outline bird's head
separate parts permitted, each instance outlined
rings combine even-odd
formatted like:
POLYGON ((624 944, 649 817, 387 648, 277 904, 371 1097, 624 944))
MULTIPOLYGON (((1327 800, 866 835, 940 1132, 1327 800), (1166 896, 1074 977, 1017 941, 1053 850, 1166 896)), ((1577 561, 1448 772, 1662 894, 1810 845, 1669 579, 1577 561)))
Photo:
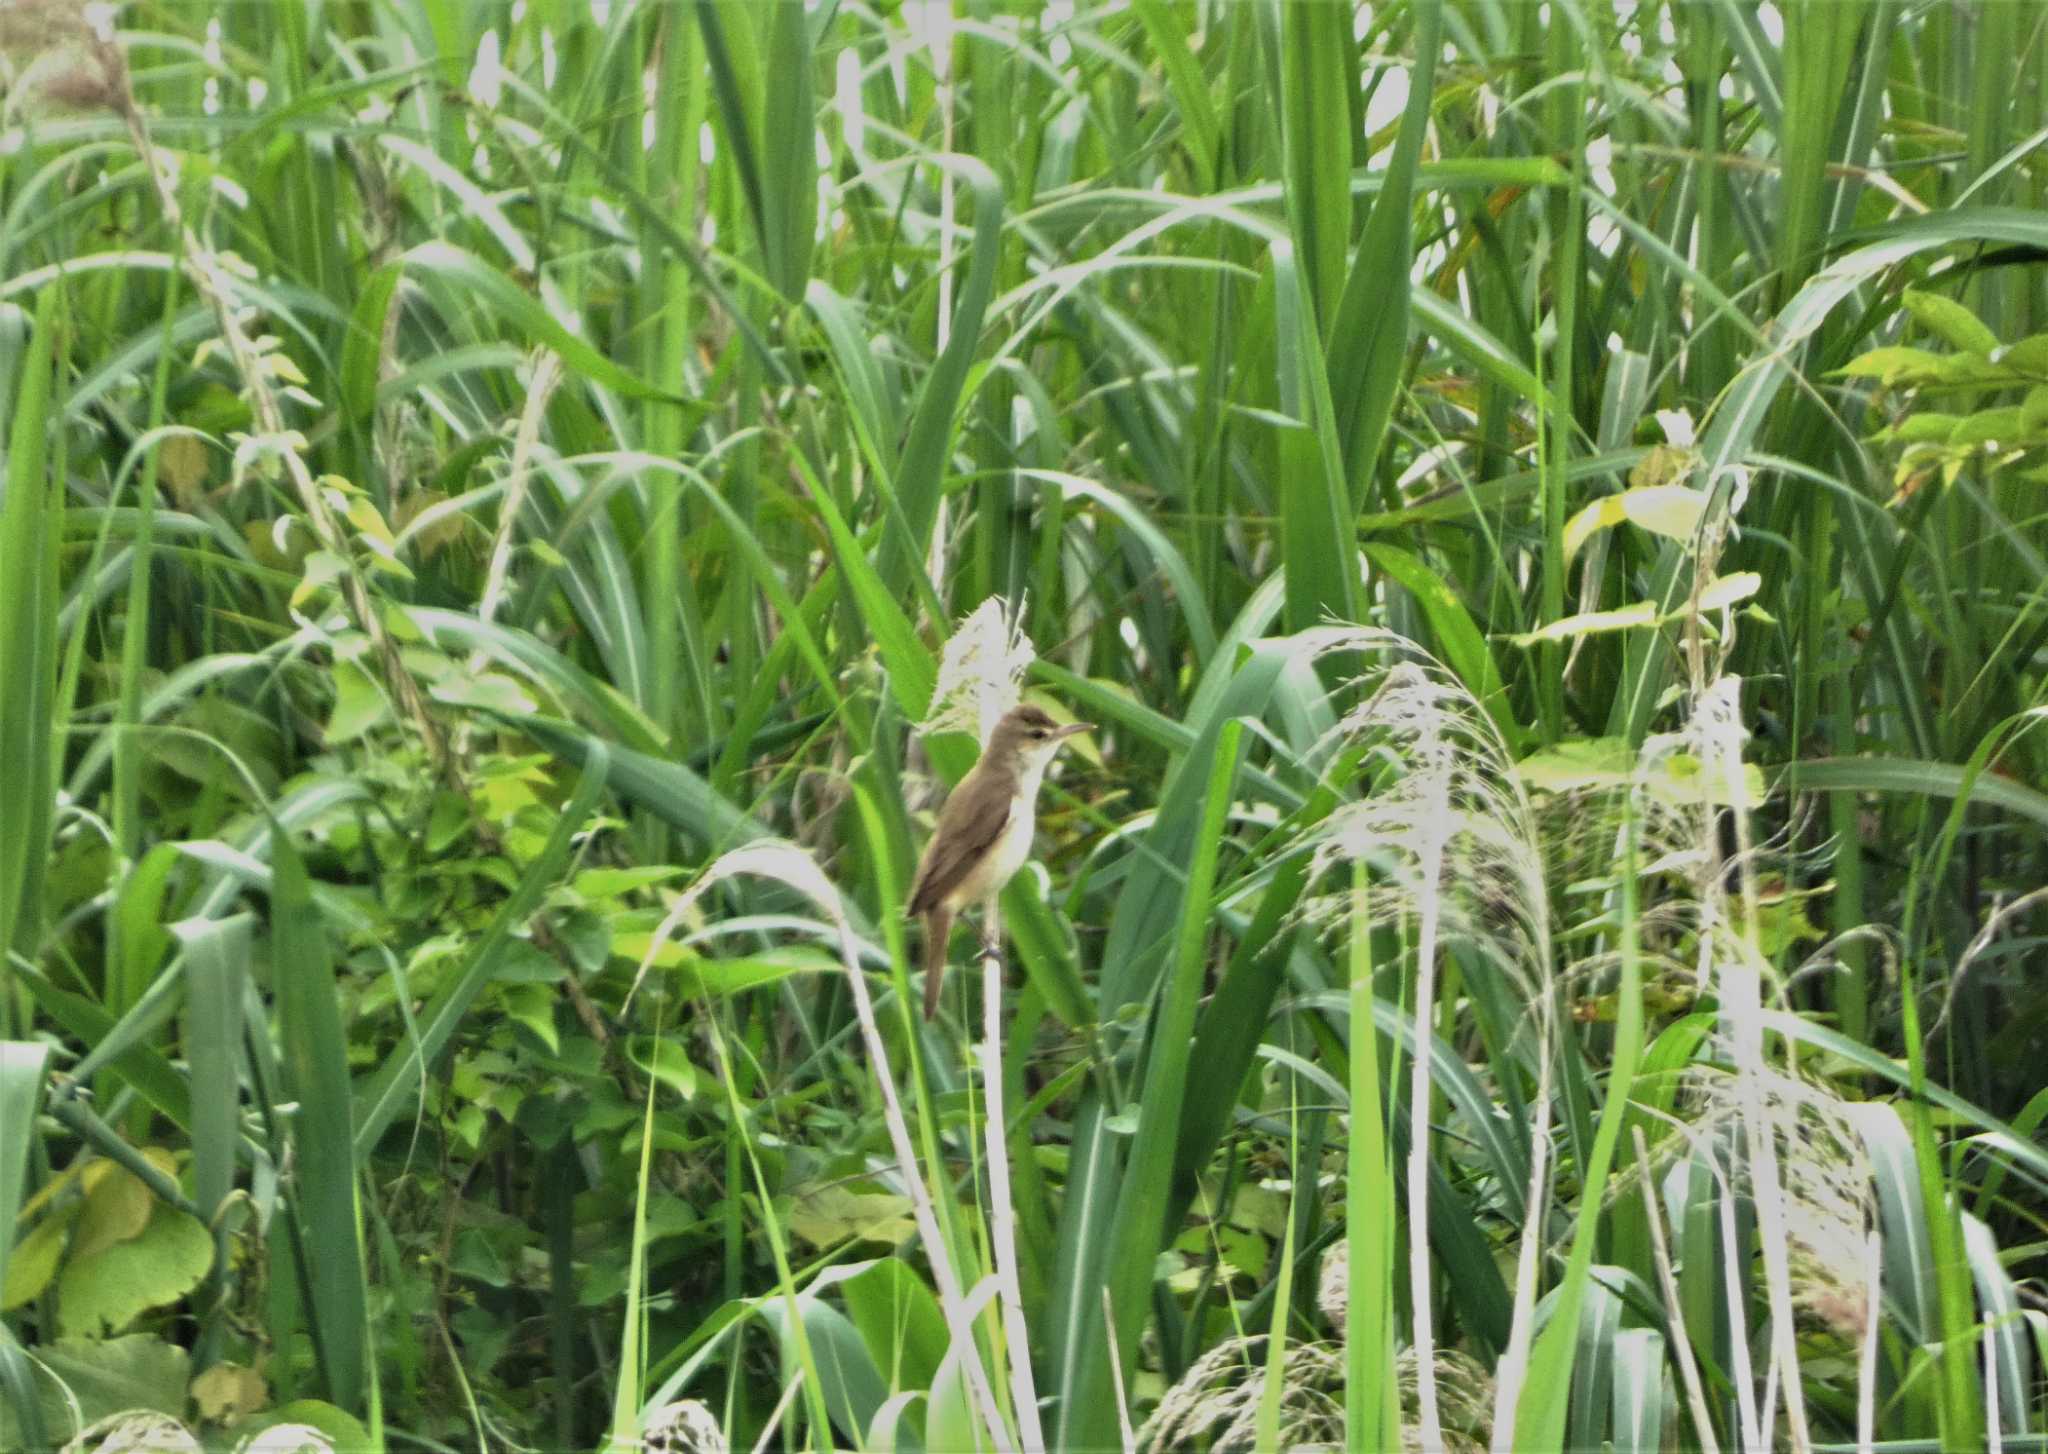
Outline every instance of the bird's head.
POLYGON ((1006 754, 1023 766, 1041 764, 1049 760, 1068 738, 1091 729, 1092 724, 1083 722, 1061 725, 1042 709, 1029 703, 1012 708, 998 721, 988 744, 988 754, 1006 754))

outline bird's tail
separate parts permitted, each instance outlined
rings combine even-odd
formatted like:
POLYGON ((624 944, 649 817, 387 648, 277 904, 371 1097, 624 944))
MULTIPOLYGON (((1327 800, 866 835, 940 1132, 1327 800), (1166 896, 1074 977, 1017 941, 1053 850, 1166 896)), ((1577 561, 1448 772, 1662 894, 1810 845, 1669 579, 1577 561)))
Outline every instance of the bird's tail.
POLYGON ((927 911, 924 920, 925 987, 924 994, 924 1017, 928 1021, 934 1017, 938 1008, 950 934, 954 916, 952 910, 938 903, 927 911))

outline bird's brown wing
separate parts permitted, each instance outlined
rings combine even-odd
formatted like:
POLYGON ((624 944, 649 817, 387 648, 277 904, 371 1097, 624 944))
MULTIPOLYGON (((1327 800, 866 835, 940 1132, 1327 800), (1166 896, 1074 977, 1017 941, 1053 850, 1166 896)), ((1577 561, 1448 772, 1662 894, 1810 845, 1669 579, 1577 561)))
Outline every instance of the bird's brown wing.
POLYGON ((1013 809, 1014 794, 1005 782, 971 772, 950 796, 941 811, 935 831, 920 862, 908 908, 910 916, 922 916, 960 884, 996 843, 1013 809))

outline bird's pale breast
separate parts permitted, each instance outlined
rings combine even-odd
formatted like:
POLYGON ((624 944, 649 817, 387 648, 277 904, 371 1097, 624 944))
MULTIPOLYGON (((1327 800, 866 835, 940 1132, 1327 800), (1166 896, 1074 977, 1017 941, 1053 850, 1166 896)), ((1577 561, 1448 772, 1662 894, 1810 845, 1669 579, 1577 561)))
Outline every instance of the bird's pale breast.
POLYGON ((1035 793, 1021 796, 1013 805, 1000 837, 947 898, 954 907, 972 906, 1001 889, 1019 870, 1030 855, 1035 829, 1035 793))

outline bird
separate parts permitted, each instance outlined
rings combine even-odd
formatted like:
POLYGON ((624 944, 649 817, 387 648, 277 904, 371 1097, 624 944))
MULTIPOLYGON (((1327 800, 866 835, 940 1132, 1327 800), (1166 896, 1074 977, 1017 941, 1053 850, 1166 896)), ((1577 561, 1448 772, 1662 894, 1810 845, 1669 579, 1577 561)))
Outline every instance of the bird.
POLYGON ((978 903, 982 907, 985 942, 992 936, 994 901, 1030 855, 1035 828, 1035 802, 1048 764, 1066 740, 1093 727, 1085 722, 1061 725, 1040 707, 1026 703, 1011 709, 998 721, 979 760, 947 798, 917 869, 907 910, 909 917, 923 920, 925 968, 924 1016, 928 1022, 937 1012, 951 926, 960 910, 978 903))

